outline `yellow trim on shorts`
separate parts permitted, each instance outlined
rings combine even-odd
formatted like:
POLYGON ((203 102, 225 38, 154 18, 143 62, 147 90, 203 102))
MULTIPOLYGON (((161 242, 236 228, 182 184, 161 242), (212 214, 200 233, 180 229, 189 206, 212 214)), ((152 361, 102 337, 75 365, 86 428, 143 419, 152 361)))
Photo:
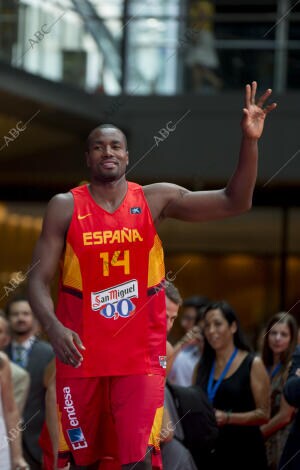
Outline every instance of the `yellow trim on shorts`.
POLYGON ((148 443, 149 446, 153 446, 156 448, 155 449, 159 450, 160 446, 160 436, 163 416, 164 406, 157 408, 152 427, 148 443))

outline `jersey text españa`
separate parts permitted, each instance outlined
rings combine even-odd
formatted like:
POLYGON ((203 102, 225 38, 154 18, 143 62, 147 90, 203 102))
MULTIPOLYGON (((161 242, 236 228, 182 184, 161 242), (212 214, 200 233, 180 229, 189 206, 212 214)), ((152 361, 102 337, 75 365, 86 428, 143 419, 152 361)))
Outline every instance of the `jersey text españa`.
POLYGON ((164 282, 164 262, 162 245, 155 229, 150 211, 141 186, 129 182, 126 196, 117 210, 111 214, 100 207, 91 196, 87 184, 71 190, 74 200, 74 211, 67 235, 65 249, 61 262, 61 270, 59 294, 56 314, 60 321, 67 327, 77 332, 86 348, 82 353, 84 358, 82 365, 77 369, 57 361, 57 375, 67 377, 90 377, 141 374, 165 374, 166 360, 166 316, 164 282))

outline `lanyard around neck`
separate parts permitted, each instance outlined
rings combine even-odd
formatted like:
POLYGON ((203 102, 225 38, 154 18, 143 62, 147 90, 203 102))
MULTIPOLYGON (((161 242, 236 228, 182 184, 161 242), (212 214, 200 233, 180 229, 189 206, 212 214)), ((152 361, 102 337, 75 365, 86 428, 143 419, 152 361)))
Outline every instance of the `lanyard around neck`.
POLYGON ((219 378, 213 386, 213 384, 216 365, 216 361, 214 361, 213 365, 210 372, 209 379, 207 387, 207 392, 209 400, 212 404, 215 397, 217 391, 220 386, 221 383, 225 377, 229 370, 231 365, 236 356, 238 352, 238 348, 235 348, 232 354, 226 364, 219 378))
POLYGON ((271 379, 273 379, 282 367, 282 363, 279 363, 273 370, 271 373, 271 368, 268 369, 268 372, 271 379))

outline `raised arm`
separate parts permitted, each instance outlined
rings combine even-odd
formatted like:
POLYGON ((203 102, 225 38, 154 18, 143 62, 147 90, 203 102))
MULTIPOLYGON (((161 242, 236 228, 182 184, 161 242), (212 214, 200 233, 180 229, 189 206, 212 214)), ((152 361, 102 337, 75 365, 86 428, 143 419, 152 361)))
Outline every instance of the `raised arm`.
POLYGON ((57 318, 54 311, 54 305, 51 297, 50 286, 51 282, 55 275, 58 264, 64 248, 65 240, 65 236, 71 220, 73 211, 73 199, 72 194, 68 193, 55 196, 49 203, 44 220, 41 234, 34 251, 32 263, 32 267, 29 278, 29 299, 33 311, 47 333, 56 354, 61 361, 75 367, 79 365, 83 357, 74 343, 76 343, 79 348, 83 348, 80 338, 75 332, 64 327, 57 318))
POLYGON ((189 221, 203 221, 222 218, 243 213, 251 208, 253 195, 257 174, 258 147, 257 143, 263 132, 265 117, 276 107, 275 103, 264 107, 265 102, 271 94, 270 88, 255 102, 257 83, 253 81, 251 85, 246 85, 245 96, 245 105, 241 124, 242 130, 242 136, 238 164, 226 187, 220 190, 192 192, 182 187, 173 184, 159 183, 143 187, 155 221, 161 220, 168 217, 189 221))

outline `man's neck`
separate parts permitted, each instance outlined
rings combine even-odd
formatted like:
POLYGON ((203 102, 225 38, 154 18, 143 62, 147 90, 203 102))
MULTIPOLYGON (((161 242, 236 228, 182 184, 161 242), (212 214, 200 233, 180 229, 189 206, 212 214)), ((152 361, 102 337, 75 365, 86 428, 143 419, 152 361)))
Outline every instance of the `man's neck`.
POLYGON ((120 204, 124 198, 127 192, 127 182, 125 177, 119 180, 111 182, 102 182, 92 181, 88 187, 89 191, 95 202, 101 206, 107 206, 113 209, 117 208, 120 204))
POLYGON ((31 332, 23 335, 16 335, 13 337, 13 341, 21 345, 22 344, 24 343, 30 338, 35 335, 31 332))

